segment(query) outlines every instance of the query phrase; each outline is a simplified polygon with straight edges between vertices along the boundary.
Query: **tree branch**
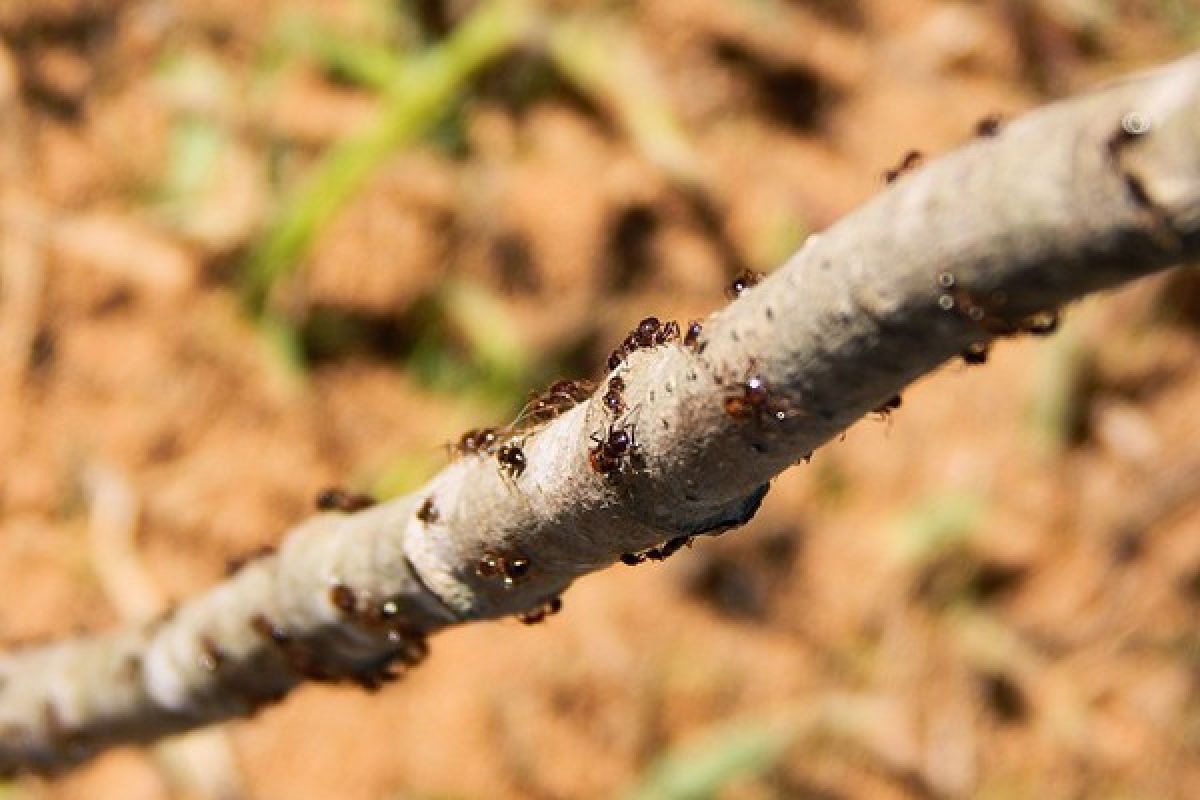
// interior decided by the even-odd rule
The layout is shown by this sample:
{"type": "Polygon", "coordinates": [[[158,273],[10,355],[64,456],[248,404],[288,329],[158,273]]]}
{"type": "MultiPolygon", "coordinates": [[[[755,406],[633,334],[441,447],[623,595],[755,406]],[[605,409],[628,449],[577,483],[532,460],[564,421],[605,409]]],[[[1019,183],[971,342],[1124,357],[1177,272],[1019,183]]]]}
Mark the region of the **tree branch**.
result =
{"type": "Polygon", "coordinates": [[[1196,57],[1035,112],[907,176],[826,232],[813,236],[781,269],[709,319],[694,344],[675,341],[634,349],[618,365],[624,410],[616,417],[602,399],[608,386],[546,424],[503,434],[497,443],[456,459],[417,493],[356,513],[322,513],[292,530],[277,553],[252,560],[222,584],[153,623],[0,656],[0,771],[62,768],[116,743],[140,742],[251,712],[307,679],[347,680],[375,687],[424,656],[425,636],[446,626],[541,608],[583,574],[609,566],[622,554],[662,555],[694,535],[719,532],[751,518],[774,476],[944,361],[995,336],[1050,328],[1048,313],[1070,300],[1196,257],[1200,246],[1200,60],[1196,57]]]}

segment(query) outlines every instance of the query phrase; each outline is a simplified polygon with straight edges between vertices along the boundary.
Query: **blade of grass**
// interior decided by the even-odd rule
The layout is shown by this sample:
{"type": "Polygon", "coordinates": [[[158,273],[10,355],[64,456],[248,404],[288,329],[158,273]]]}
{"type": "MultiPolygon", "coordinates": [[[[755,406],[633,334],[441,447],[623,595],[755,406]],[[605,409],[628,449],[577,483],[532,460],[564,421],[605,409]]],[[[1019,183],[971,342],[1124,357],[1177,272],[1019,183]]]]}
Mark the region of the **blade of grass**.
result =
{"type": "Polygon", "coordinates": [[[714,797],[733,780],[761,775],[776,765],[795,736],[795,725],[763,721],[751,721],[719,728],[701,739],[667,751],[649,770],[642,782],[626,795],[626,800],[703,800],[714,797]]]}
{"type": "Polygon", "coordinates": [[[334,146],[320,161],[302,187],[283,208],[248,261],[246,276],[246,300],[254,312],[263,312],[275,283],[290,273],[305,254],[319,231],[365,182],[382,161],[400,147],[414,141],[434,126],[444,111],[478,71],[530,32],[535,17],[524,3],[511,0],[493,0],[479,7],[441,44],[406,61],[394,80],[381,116],[371,128],[334,146]]]}
{"type": "Polygon", "coordinates": [[[615,23],[586,14],[554,24],[548,35],[548,52],[558,69],[579,88],[612,113],[644,156],[681,185],[701,188],[706,182],[700,158],[659,86],[656,74],[649,57],[632,36],[615,23]]]}
{"type": "Polygon", "coordinates": [[[935,495],[919,502],[903,514],[894,525],[895,542],[901,557],[907,563],[917,565],[923,564],[968,541],[975,533],[986,514],[987,504],[981,495],[971,491],[955,490],[935,495]]]}
{"type": "Polygon", "coordinates": [[[321,21],[306,14],[289,15],[281,24],[275,45],[289,57],[299,56],[314,59],[325,69],[348,81],[382,92],[391,92],[397,84],[397,75],[402,74],[406,66],[404,55],[388,43],[367,40],[362,37],[331,29],[321,21]]]}

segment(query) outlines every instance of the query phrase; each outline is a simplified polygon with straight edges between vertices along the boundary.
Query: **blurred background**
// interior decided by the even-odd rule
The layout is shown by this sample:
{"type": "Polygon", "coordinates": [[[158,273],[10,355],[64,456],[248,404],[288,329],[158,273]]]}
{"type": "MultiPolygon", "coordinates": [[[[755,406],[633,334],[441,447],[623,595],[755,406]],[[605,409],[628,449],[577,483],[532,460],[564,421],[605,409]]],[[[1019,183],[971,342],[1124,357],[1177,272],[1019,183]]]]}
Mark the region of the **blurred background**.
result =
{"type": "MultiPolygon", "coordinates": [[[[641,317],[697,319],[724,303],[723,288],[740,268],[770,271],[804,240],[882,189],[882,174],[913,148],[931,158],[970,139],[981,118],[1003,116],[1186,52],[1200,41],[1200,6],[1190,0],[674,0],[530,3],[449,0],[0,0],[0,645],[13,646],[141,618],[219,581],[229,561],[270,543],[309,513],[315,491],[332,483],[389,496],[414,488],[446,462],[446,445],[466,428],[508,421],[533,389],[559,377],[597,376],[618,338],[641,317]]],[[[311,686],[185,755],[123,749],[60,779],[0,782],[0,798],[524,798],[1187,797],[1200,792],[1200,299],[1196,271],[1172,273],[1074,307],[1053,339],[1000,343],[985,368],[953,364],[913,388],[889,419],[868,418],[778,480],[753,524],[654,566],[618,567],[579,582],[559,616],[532,628],[509,621],[439,634],[427,664],[381,693],[311,686]]]]}

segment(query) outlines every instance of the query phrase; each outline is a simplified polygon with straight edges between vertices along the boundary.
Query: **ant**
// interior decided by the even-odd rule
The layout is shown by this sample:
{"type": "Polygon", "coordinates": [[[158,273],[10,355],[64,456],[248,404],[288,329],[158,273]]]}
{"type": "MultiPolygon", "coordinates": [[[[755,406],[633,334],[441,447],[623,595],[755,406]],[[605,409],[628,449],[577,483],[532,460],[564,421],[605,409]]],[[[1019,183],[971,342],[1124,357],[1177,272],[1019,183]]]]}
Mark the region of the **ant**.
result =
{"type": "Polygon", "coordinates": [[[997,113],[991,113],[981,119],[976,123],[975,130],[976,135],[980,137],[992,137],[998,134],[1003,124],[1003,119],[1001,115],[997,113]]]}
{"type": "Polygon", "coordinates": [[[883,175],[884,182],[887,184],[893,183],[905,173],[916,167],[921,161],[923,157],[922,152],[915,150],[910,150],[905,155],[898,165],[885,171],[883,175]]]}
{"type": "Polygon", "coordinates": [[[683,345],[696,349],[699,344],[699,340],[702,330],[702,326],[699,321],[693,320],[689,324],[685,335],[683,339],[683,345]]]}
{"type": "Polygon", "coordinates": [[[655,339],[655,344],[660,345],[679,340],[681,331],[678,322],[671,320],[664,324],[657,333],[655,339]]]}
{"type": "Polygon", "coordinates": [[[622,348],[616,348],[610,355],[607,362],[607,367],[610,372],[616,370],[623,362],[626,354],[622,348]]]}
{"type": "Polygon", "coordinates": [[[337,511],[350,513],[362,510],[375,505],[376,500],[368,494],[354,492],[341,488],[331,487],[321,491],[316,495],[315,504],[318,511],[337,511]]]}
{"type": "Polygon", "coordinates": [[[629,566],[637,566],[649,560],[662,562],[686,546],[691,546],[694,537],[685,535],[670,539],[661,545],[636,553],[621,553],[620,558],[621,562],[629,566]]]}
{"type": "Polygon", "coordinates": [[[755,271],[744,269],[737,274],[727,289],[726,293],[731,299],[735,299],[741,296],[744,292],[758,284],[766,275],[755,271]]]}
{"type": "Polygon", "coordinates": [[[630,466],[636,470],[644,468],[645,462],[639,451],[639,447],[630,432],[610,425],[607,437],[593,433],[590,438],[596,445],[589,449],[589,463],[593,470],[602,475],[610,476],[618,473],[622,470],[625,458],[629,459],[630,466]]]}
{"type": "Polygon", "coordinates": [[[519,581],[526,577],[531,569],[531,565],[528,559],[520,557],[510,558],[499,555],[489,550],[482,555],[476,565],[476,573],[482,577],[502,577],[505,588],[511,588],[519,581]]]}
{"type": "Polygon", "coordinates": [[[901,407],[902,403],[902,399],[901,395],[897,394],[892,396],[873,409],[872,413],[877,414],[882,419],[888,418],[891,412],[901,407]]]}
{"type": "Polygon", "coordinates": [[[531,392],[530,400],[518,418],[518,422],[514,427],[520,428],[519,422],[527,416],[532,424],[548,421],[557,417],[588,398],[595,391],[596,386],[593,382],[583,379],[560,380],[541,392],[531,392]]]}
{"type": "Polygon", "coordinates": [[[500,464],[500,469],[515,480],[524,472],[527,466],[527,460],[521,446],[513,444],[501,446],[496,454],[497,459],[500,464]]]}
{"type": "Polygon", "coordinates": [[[1060,324],[1060,316],[1057,311],[1053,310],[1032,315],[1022,320],[1019,326],[1022,331],[1037,336],[1045,336],[1056,332],[1060,324]]]}
{"type": "Polygon", "coordinates": [[[427,525],[436,523],[440,519],[440,514],[434,502],[432,495],[425,499],[416,513],[416,518],[427,525]]]}
{"type": "Polygon", "coordinates": [[[978,342],[969,345],[959,354],[965,364],[972,365],[980,365],[987,362],[991,347],[990,343],[982,342],[978,342]]]}
{"type": "Polygon", "coordinates": [[[1060,325],[1060,313],[1053,309],[1025,316],[1015,321],[1001,316],[999,309],[1005,302],[1004,292],[993,292],[990,299],[984,300],[965,288],[956,286],[956,280],[953,274],[944,271],[937,276],[937,285],[942,291],[937,302],[943,310],[958,312],[977,325],[985,332],[994,336],[1012,336],[1024,333],[1041,336],[1054,333],[1060,325]]]}
{"type": "Polygon", "coordinates": [[[547,617],[559,613],[562,608],[562,603],[561,598],[557,596],[553,596],[544,601],[538,607],[516,614],[519,621],[530,626],[541,622],[547,617]]]}
{"type": "Polygon", "coordinates": [[[228,560],[226,564],[226,576],[232,575],[241,569],[249,563],[253,561],[273,555],[276,551],[276,547],[272,545],[263,545],[244,555],[234,557],[228,560]]]}
{"type": "Polygon", "coordinates": [[[607,385],[607,390],[603,398],[603,403],[607,409],[615,415],[619,415],[625,410],[625,406],[622,395],[625,388],[625,381],[619,376],[614,375],[609,381],[607,385]]]}
{"type": "Polygon", "coordinates": [[[656,317],[651,316],[641,320],[635,328],[629,332],[617,349],[613,350],[608,359],[607,364],[609,371],[616,370],[632,352],[642,348],[649,348],[678,340],[681,332],[678,322],[672,320],[664,324],[656,317]]]}
{"type": "Polygon", "coordinates": [[[724,398],[723,407],[726,414],[735,420],[748,420],[753,419],[760,425],[770,418],[781,423],[792,413],[784,399],[774,397],[764,378],[757,374],[752,374],[736,387],[737,393],[728,395],[724,398]]]}
{"type": "Polygon", "coordinates": [[[491,453],[497,441],[497,432],[495,428],[484,428],[480,429],[472,429],[465,432],[460,438],[454,449],[458,454],[463,455],[482,453],[491,453]]]}
{"type": "Polygon", "coordinates": [[[636,347],[643,347],[648,348],[654,346],[661,327],[661,324],[658,318],[651,316],[642,320],[626,340],[626,344],[632,339],[636,347]]]}

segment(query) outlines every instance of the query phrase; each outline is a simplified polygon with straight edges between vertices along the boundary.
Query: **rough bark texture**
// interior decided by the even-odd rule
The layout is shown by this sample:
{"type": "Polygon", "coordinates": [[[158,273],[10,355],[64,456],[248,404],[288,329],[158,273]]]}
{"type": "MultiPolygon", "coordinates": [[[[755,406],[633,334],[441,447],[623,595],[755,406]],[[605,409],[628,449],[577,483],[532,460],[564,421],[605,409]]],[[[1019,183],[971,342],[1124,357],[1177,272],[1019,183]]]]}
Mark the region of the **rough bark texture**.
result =
{"type": "Polygon", "coordinates": [[[61,768],[117,743],[139,742],[252,712],[306,679],[354,681],[375,687],[423,656],[426,635],[450,625],[537,609],[579,577],[629,554],[742,524],[754,514],[771,478],[946,360],[996,335],[1045,329],[1047,313],[1073,299],[1194,258],[1200,248],[1200,59],[1192,58],[1026,116],[901,179],[867,205],[807,243],[778,271],[706,321],[695,347],[676,341],[635,350],[619,366],[625,410],[616,417],[601,400],[605,389],[552,421],[509,437],[526,458],[524,471],[504,469],[495,450],[460,456],[418,492],[364,511],[321,514],[292,530],[277,553],[253,560],[220,585],[152,624],[0,656],[0,771],[61,768]],[[614,458],[620,468],[605,476],[594,469],[589,451],[614,429],[631,433],[637,453],[614,458]]]}

